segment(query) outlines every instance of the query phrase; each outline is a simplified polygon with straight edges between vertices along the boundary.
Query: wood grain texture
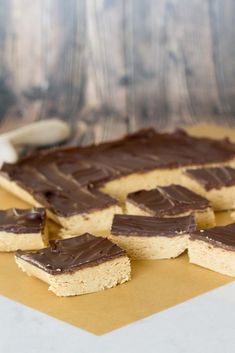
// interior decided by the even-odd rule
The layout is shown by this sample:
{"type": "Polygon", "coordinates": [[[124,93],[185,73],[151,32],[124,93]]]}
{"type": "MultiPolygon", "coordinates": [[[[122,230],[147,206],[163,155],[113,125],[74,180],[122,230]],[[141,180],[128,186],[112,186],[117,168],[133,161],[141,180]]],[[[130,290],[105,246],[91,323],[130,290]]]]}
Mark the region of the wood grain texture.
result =
{"type": "Polygon", "coordinates": [[[59,117],[70,121],[77,133],[76,138],[80,143],[97,142],[149,125],[169,129],[197,122],[209,116],[211,120],[232,125],[235,111],[235,2],[231,0],[104,0],[0,0],[0,132],[37,119],[59,117]]]}

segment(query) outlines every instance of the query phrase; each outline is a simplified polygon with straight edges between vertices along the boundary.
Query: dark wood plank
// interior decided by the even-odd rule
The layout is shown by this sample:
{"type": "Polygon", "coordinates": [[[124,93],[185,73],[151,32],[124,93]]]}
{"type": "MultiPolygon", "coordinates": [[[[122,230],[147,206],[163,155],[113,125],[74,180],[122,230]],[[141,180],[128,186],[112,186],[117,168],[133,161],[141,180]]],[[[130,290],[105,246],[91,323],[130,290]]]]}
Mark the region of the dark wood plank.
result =
{"type": "Polygon", "coordinates": [[[0,131],[5,131],[19,125],[39,119],[58,117],[70,121],[74,128],[74,135],[81,143],[99,142],[142,127],[151,125],[164,129],[170,129],[206,119],[227,124],[233,124],[235,113],[235,4],[233,0],[118,0],[91,1],[81,0],[33,0],[0,0],[0,131]]]}

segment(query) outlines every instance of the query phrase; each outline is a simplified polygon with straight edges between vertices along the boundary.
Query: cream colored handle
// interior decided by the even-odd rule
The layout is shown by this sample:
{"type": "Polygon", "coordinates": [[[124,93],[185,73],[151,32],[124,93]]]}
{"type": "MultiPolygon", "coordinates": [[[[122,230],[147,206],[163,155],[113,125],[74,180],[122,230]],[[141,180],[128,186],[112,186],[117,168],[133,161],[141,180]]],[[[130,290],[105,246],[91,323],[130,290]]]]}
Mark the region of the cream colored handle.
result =
{"type": "Polygon", "coordinates": [[[0,139],[7,141],[14,145],[36,145],[40,146],[53,144],[64,140],[69,137],[70,133],[70,129],[68,125],[64,122],[60,120],[56,119],[49,120],[44,120],[32,123],[25,126],[9,132],[1,135],[0,139]]]}
{"type": "Polygon", "coordinates": [[[14,147],[9,141],[4,139],[0,139],[0,169],[1,167],[3,162],[12,163],[16,162],[18,158],[18,156],[17,152],[14,147]]]}

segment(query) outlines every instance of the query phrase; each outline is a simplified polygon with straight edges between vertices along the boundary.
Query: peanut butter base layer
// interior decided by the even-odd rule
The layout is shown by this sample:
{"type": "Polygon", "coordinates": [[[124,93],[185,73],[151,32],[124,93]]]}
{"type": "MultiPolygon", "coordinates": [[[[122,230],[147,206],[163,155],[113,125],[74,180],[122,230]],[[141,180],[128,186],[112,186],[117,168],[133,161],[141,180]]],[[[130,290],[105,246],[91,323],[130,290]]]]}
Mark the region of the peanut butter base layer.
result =
{"type": "Polygon", "coordinates": [[[124,235],[114,236],[110,235],[108,238],[126,251],[131,258],[138,260],[155,260],[175,258],[181,254],[187,249],[188,243],[188,235],[178,236],[172,238],[165,236],[154,236],[146,238],[147,237],[125,236],[124,235]]]}
{"type": "Polygon", "coordinates": [[[88,232],[98,236],[103,235],[109,233],[111,228],[112,222],[114,215],[122,213],[122,209],[119,205],[114,205],[106,209],[93,212],[88,214],[73,216],[69,218],[61,217],[58,218],[59,222],[63,227],[60,232],[60,236],[63,238],[68,238],[72,236],[80,235],[86,232],[88,232]]]}
{"type": "Polygon", "coordinates": [[[195,264],[200,266],[225,275],[235,277],[235,251],[231,251],[216,247],[207,243],[203,241],[197,240],[189,240],[188,250],[188,254],[190,263],[195,264]]]}
{"type": "Polygon", "coordinates": [[[46,246],[47,244],[47,233],[46,230],[44,234],[38,233],[16,234],[14,233],[0,231],[0,252],[8,252],[15,251],[19,249],[26,250],[35,250],[40,249],[46,246]]]}

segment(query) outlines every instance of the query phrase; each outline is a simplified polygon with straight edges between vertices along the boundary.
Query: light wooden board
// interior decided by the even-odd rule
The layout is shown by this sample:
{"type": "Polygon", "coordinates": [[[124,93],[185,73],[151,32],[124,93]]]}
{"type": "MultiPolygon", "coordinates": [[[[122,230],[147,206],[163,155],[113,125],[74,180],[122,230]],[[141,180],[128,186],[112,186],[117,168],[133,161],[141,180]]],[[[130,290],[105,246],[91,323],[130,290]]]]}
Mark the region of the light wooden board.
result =
{"type": "Polygon", "coordinates": [[[68,120],[74,125],[83,123],[88,132],[79,139],[80,142],[96,142],[135,130],[146,125],[153,125],[159,128],[172,128],[200,121],[206,116],[211,116],[214,121],[225,123],[234,120],[235,108],[234,74],[235,70],[235,2],[231,0],[215,0],[211,1],[197,0],[109,0],[103,1],[67,0],[0,0],[0,73],[0,127],[1,131],[35,120],[56,116],[68,120]]]}

